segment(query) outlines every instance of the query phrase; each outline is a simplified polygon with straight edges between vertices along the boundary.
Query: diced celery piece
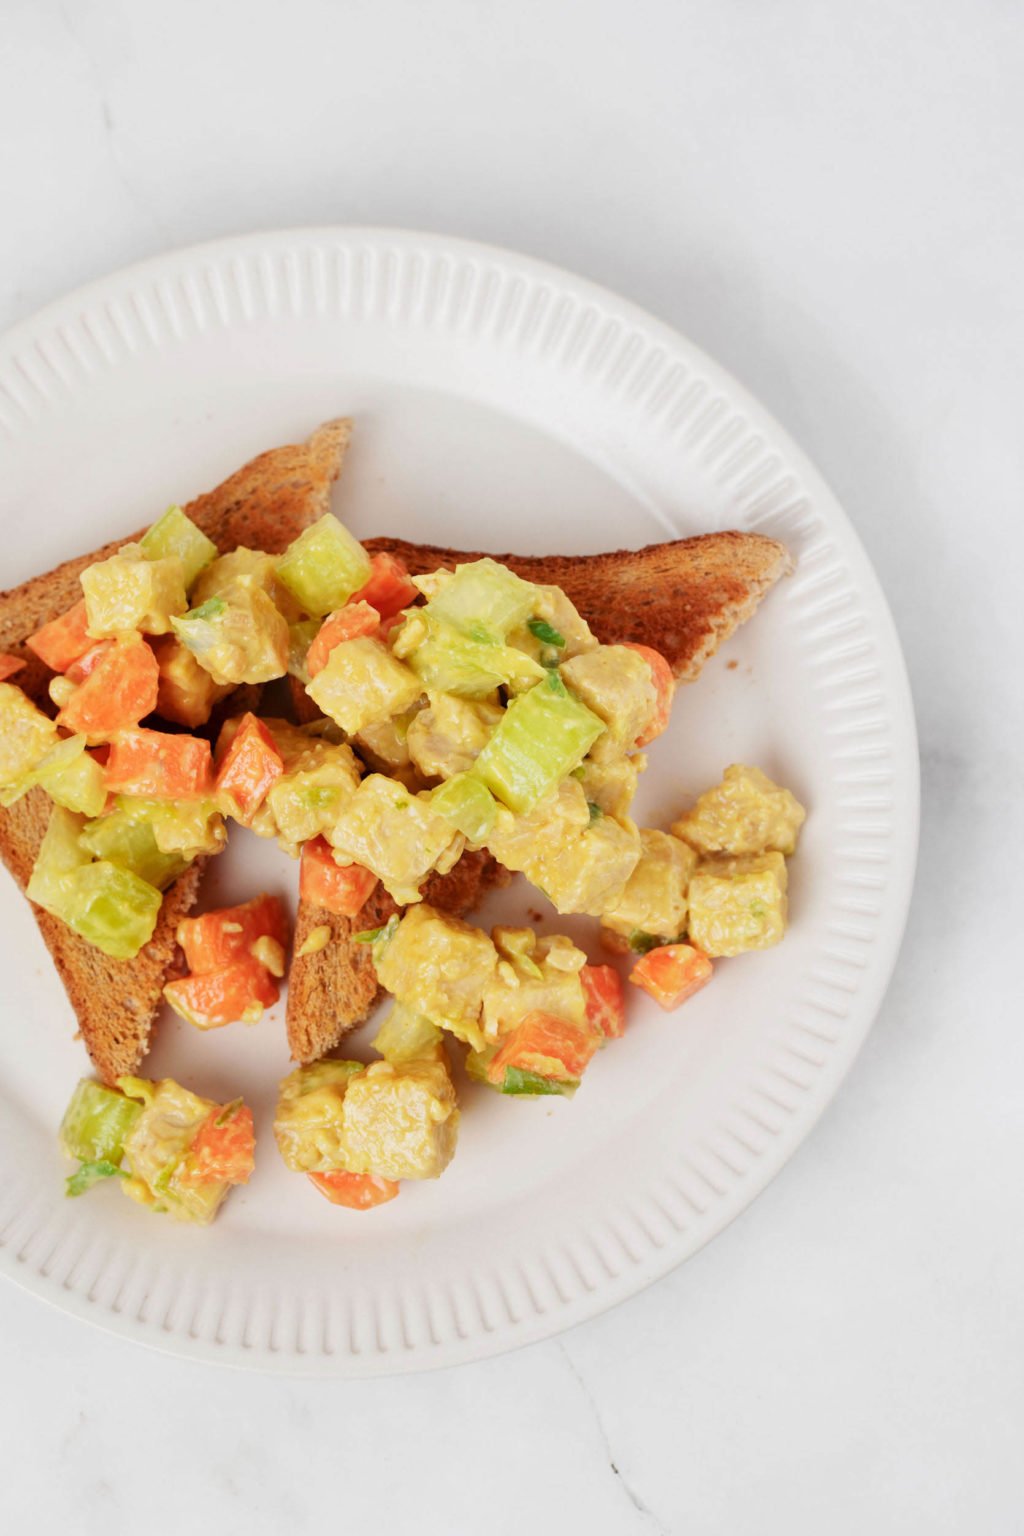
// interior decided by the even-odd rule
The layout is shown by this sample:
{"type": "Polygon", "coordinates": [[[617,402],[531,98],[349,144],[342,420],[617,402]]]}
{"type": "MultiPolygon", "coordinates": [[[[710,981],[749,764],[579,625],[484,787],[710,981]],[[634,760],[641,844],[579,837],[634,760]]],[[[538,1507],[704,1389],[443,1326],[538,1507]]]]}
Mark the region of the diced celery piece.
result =
{"type": "Polygon", "coordinates": [[[141,1113],[142,1105],[119,1092],[91,1079],[83,1079],[78,1083],[63,1118],[59,1133],[60,1144],[66,1155],[83,1163],[106,1160],[118,1165],[123,1155],[124,1140],[141,1113]]]}
{"type": "MultiPolygon", "coordinates": [[[[543,667],[519,649],[499,643],[480,630],[476,637],[464,634],[453,626],[427,613],[421,614],[415,611],[408,623],[413,634],[423,628],[423,637],[407,656],[408,665],[417,673],[426,688],[435,692],[446,692],[473,699],[485,699],[499,687],[510,685],[527,686],[546,675],[543,667]]],[[[395,647],[401,655],[402,647],[395,647]]]]}
{"type": "Polygon", "coordinates": [[[60,915],[58,909],[65,899],[68,882],[78,870],[90,862],[90,854],[80,845],[80,836],[84,823],[84,818],[56,805],[51,813],[46,833],[43,838],[27,888],[28,898],[48,910],[60,915]]]}
{"type": "Polygon", "coordinates": [[[150,826],[157,849],[163,854],[183,854],[188,861],[201,853],[216,854],[223,848],[226,838],[223,816],[214,800],[162,800],[118,795],[114,808],[128,813],[132,818],[144,821],[150,826]]]}
{"type": "Polygon", "coordinates": [[[371,1044],[386,1059],[394,1064],[434,1055],[442,1039],[442,1030],[425,1016],[397,1002],[387,1017],[371,1044]]]}
{"type": "Polygon", "coordinates": [[[578,765],[605,728],[604,723],[568,691],[557,672],[553,671],[528,692],[513,700],[472,770],[503,803],[516,813],[526,813],[578,765]]]}
{"type": "Polygon", "coordinates": [[[457,774],[431,792],[431,807],[452,824],[454,828],[465,836],[470,844],[482,845],[493,828],[497,811],[495,800],[485,784],[468,772],[457,774]]]}
{"type": "Polygon", "coordinates": [[[161,893],[139,877],[107,861],[99,861],[81,867],[66,877],[66,893],[58,909],[50,909],[84,939],[113,958],[132,959],[153,935],[162,902],[161,893]]]}
{"type": "Polygon", "coordinates": [[[66,1194],[70,1197],[77,1197],[86,1192],[96,1184],[112,1177],[127,1178],[127,1173],[119,1168],[116,1164],[106,1158],[100,1160],[83,1162],[77,1171],[66,1180],[66,1194]]]}
{"type": "Polygon", "coordinates": [[[309,648],[319,629],[321,621],[317,619],[303,619],[289,626],[289,653],[287,667],[288,674],[295,677],[305,685],[309,683],[310,679],[306,664],[309,648]]]}
{"type": "Polygon", "coordinates": [[[101,813],[108,797],[102,766],[84,751],[85,737],[70,737],[59,746],[69,750],[58,759],[56,750],[40,765],[38,781],[57,804],[71,811],[94,817],[101,813]]]}
{"type": "Polygon", "coordinates": [[[106,792],[103,770],[94,760],[85,755],[86,740],[85,736],[74,736],[59,741],[36,765],[0,792],[0,806],[12,805],[37,785],[41,785],[56,803],[70,810],[93,816],[100,814],[106,801],[106,792]]]}
{"type": "Polygon", "coordinates": [[[578,1081],[549,1079],[531,1071],[510,1066],[506,1067],[500,1090],[504,1095],[527,1096],[544,1096],[559,1095],[572,1097],[579,1085],[578,1081]]]}
{"type": "Polygon", "coordinates": [[[186,589],[190,588],[198,575],[217,556],[217,547],[178,506],[172,505],[141,539],[140,544],[144,557],[149,560],[177,557],[182,564],[186,589]]]}
{"type": "Polygon", "coordinates": [[[291,543],[277,564],[277,578],[311,617],[322,617],[343,605],[349,597],[366,583],[371,573],[370,559],[363,547],[332,514],[327,513],[291,543]]]}
{"type": "Polygon", "coordinates": [[[152,821],[136,811],[115,808],[111,813],[87,823],[81,834],[81,844],[98,859],[105,860],[133,874],[159,890],[163,890],[187,868],[189,861],[179,852],[164,852],[158,847],[152,821]]]}
{"type": "Polygon", "coordinates": [[[477,561],[457,566],[453,577],[440,588],[426,606],[430,614],[476,639],[504,641],[510,630],[522,624],[533,611],[535,596],[534,587],[489,557],[477,561]]]}
{"type": "Polygon", "coordinates": [[[489,1081],[488,1068],[498,1049],[498,1044],[491,1044],[480,1050],[474,1049],[469,1050],[464,1059],[464,1066],[468,1076],[477,1081],[492,1087],[497,1087],[489,1081]]]}

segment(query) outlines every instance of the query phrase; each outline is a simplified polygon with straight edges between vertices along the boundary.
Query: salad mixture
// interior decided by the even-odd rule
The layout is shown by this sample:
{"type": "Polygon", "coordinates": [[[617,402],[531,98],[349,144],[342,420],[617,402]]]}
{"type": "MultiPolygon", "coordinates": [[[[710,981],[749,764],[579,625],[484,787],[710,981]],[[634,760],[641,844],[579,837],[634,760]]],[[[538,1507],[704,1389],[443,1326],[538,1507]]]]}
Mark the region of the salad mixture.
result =
{"type": "MultiPolygon", "coordinates": [[[[0,657],[0,802],[7,805],[41,785],[54,807],[27,891],[31,899],[112,958],[133,958],[153,935],[165,890],[195,861],[221,852],[232,820],[300,859],[299,895],[331,913],[355,919],[379,884],[401,910],[383,927],[360,935],[394,1004],[376,1038],[374,1063],[327,1059],[296,1070],[282,1082],[274,1129],[282,1158],[335,1203],[362,1209],[393,1199],[401,1180],[439,1177],[455,1152],[459,1112],[445,1042],[461,1042],[469,1075],[508,1096],[571,1095],[596,1051],[623,1033],[627,1008],[619,970],[594,963],[568,937],[504,925],[487,933],[424,902],[426,878],[451,870],[465,850],[487,850],[506,870],[522,873],[560,913],[594,917],[608,951],[632,957],[628,981],[673,1010],[709,980],[715,960],[777,945],[786,930],[787,868],[805,813],[793,796],[752,766],[735,765],[667,830],[638,827],[629,814],[648,748],[668,724],[675,679],[661,654],[642,644],[603,645],[559,587],[530,583],[489,557],[415,578],[391,555],[370,555],[332,514],[323,516],[278,557],[244,547],[225,555],[175,506],[143,538],[83,572],[81,601],[30,639],[31,648],[52,670],[53,719],[16,686],[17,658],[0,657]],[[320,713],[307,725],[231,702],[287,676],[320,713]]],[[[243,1104],[215,1105],[173,1082],[123,1078],[114,1089],[89,1081],[78,1086],[60,1132],[64,1150],[81,1162],[68,1193],[114,1176],[133,1199],[188,1221],[210,1221],[231,1184],[245,1182],[253,1165],[252,1116],[243,1104]]],[[[164,989],[172,1009],[200,1030],[256,1020],[277,999],[289,942],[287,917],[277,899],[261,894],[243,905],[183,921],[177,934],[187,970],[164,989]]],[[[306,945],[331,941],[325,926],[306,945]]]]}

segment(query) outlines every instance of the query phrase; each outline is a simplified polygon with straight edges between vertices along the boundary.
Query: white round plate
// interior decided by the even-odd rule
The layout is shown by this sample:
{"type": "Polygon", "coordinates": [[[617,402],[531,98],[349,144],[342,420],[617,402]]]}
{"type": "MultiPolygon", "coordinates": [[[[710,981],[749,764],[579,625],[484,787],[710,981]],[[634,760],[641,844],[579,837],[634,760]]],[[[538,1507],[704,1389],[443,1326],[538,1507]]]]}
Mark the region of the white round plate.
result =
{"type": "MultiPolygon", "coordinates": [[[[445,238],[388,231],[325,229],[237,238],[163,257],[91,285],[21,325],[0,343],[0,522],[6,587],[129,530],[219,481],[257,451],[302,437],[328,416],[351,414],[357,429],[333,506],[358,536],[388,533],[455,547],[580,554],[736,526],[784,539],[798,567],[677,701],[671,731],[653,748],[638,817],[661,827],[732,761],[754,762],[795,791],[810,813],[791,871],[792,927],[781,948],[720,963],[711,985],[675,1015],[665,1015],[632,988],[627,1036],[597,1057],[574,1101],[510,1102],[470,1084],[464,1091],[459,1154],[440,1182],[404,1185],[399,1199],[367,1215],[333,1208],[280,1162],[270,1134],[276,1083],[289,1067],[280,1005],[257,1026],[202,1035],[167,1017],[146,1068],[221,1099],[244,1093],[257,1112],[258,1171],[207,1231],[144,1214],[110,1185],[67,1201],[55,1132],[68,1095],[89,1064],[30,911],[6,875],[0,876],[0,962],[6,985],[0,1041],[0,1267],[8,1276],[74,1314],[175,1353],[267,1369],[342,1376],[407,1371],[471,1360],[553,1334],[631,1295],[700,1248],[765,1187],[821,1114],[866,1036],[894,963],[908,904],[917,844],[918,776],[912,703],[896,634],[874,573],[835,498],[788,436],[738,384],[682,337],[601,288],[526,258],[445,238]]],[[[208,880],[207,903],[295,887],[295,866],[273,847],[237,832],[208,880]]],[[[488,903],[479,921],[539,904],[522,884],[488,903]]],[[[594,925],[548,917],[543,926],[567,928],[594,950],[594,925]]]]}

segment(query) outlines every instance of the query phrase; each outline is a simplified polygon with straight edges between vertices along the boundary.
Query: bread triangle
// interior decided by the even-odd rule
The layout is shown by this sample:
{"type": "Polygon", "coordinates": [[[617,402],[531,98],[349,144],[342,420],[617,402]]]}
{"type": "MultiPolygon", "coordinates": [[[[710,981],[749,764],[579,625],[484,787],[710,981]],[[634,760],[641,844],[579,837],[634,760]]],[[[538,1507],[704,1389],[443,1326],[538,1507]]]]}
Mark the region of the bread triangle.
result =
{"type": "MultiPolygon", "coordinates": [[[[112,960],[37,906],[32,909],[76,1014],[80,1031],[97,1072],[108,1082],[135,1069],[145,1053],[167,975],[176,955],[175,930],[196,899],[203,861],[199,859],[167,890],[153,938],[133,961],[112,960]]],[[[307,526],[329,510],[331,487],[340,470],[352,427],[346,419],[324,423],[306,442],[263,452],[211,492],[196,498],[184,509],[224,553],[242,544],[278,553],[307,526]]],[[[48,706],[47,685],[52,674],[24,645],[29,635],[71,607],[82,595],[78,576],[85,567],[114,553],[126,540],[122,538],[0,595],[0,650],[23,657],[27,664],[15,679],[39,704],[48,706]]],[[[50,799],[38,788],[10,808],[0,809],[0,856],[22,889],[26,886],[49,818],[50,799]]]]}

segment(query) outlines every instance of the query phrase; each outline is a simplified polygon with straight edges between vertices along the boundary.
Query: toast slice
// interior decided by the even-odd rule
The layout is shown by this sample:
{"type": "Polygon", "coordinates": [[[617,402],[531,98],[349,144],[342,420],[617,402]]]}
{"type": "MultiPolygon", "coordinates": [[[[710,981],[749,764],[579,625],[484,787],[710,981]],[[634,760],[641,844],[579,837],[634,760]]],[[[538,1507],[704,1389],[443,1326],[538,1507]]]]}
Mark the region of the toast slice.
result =
{"type": "MultiPolygon", "coordinates": [[[[32,910],[77,1016],[80,1031],[96,1070],[105,1081],[133,1072],[145,1053],[166,979],[176,954],[175,930],[196,899],[204,860],[198,860],[167,890],[153,938],[133,961],[112,960],[37,906],[32,910]]],[[[243,543],[277,553],[329,508],[331,486],[339,474],[350,433],[350,422],[339,420],[325,423],[304,443],[272,450],[251,461],[216,489],[190,502],[185,510],[224,553],[243,543]]],[[[79,577],[85,566],[114,554],[126,540],[120,539],[0,595],[0,650],[24,657],[27,664],[16,680],[37,703],[49,707],[47,685],[52,674],[24,645],[29,635],[71,607],[81,596],[79,577]]],[[[50,801],[38,788],[11,807],[0,810],[0,856],[24,891],[49,819],[50,801]]]]}
{"type": "MultiPolygon", "coordinates": [[[[657,649],[669,662],[678,682],[692,682],[706,662],[739,625],[749,619],[770,587],[793,568],[791,556],[780,542],[755,534],[727,530],[653,545],[634,551],[619,551],[587,556],[525,556],[501,554],[491,556],[527,580],[561,587],[604,644],[637,642],[657,649]]],[[[365,540],[369,553],[386,552],[401,557],[413,576],[483,558],[479,552],[464,552],[389,538],[365,540]]]]}
{"type": "MultiPolygon", "coordinates": [[[[583,556],[524,557],[511,554],[493,556],[529,581],[561,586],[604,644],[631,641],[652,646],[666,656],[678,681],[691,682],[721,643],[752,615],[767,590],[793,567],[790,556],[781,543],[752,533],[722,532],[655,545],[636,551],[583,556]]],[[[292,1057],[305,1064],[334,1048],[346,1032],[364,1022],[380,995],[368,947],[355,942],[352,934],[381,925],[397,908],[379,887],[356,919],[337,918],[304,901],[299,904],[287,1007],[287,1033],[292,1057]],[[311,931],[323,925],[330,930],[329,943],[317,952],[301,957],[299,950],[311,931]]],[[[507,883],[508,875],[490,855],[466,854],[446,877],[432,876],[424,899],[460,916],[471,910],[493,885],[507,883]]],[[[365,541],[368,551],[397,554],[414,575],[481,558],[480,553],[469,553],[382,537],[365,541]]],[[[319,713],[299,684],[292,690],[299,718],[315,718],[319,713]]]]}

